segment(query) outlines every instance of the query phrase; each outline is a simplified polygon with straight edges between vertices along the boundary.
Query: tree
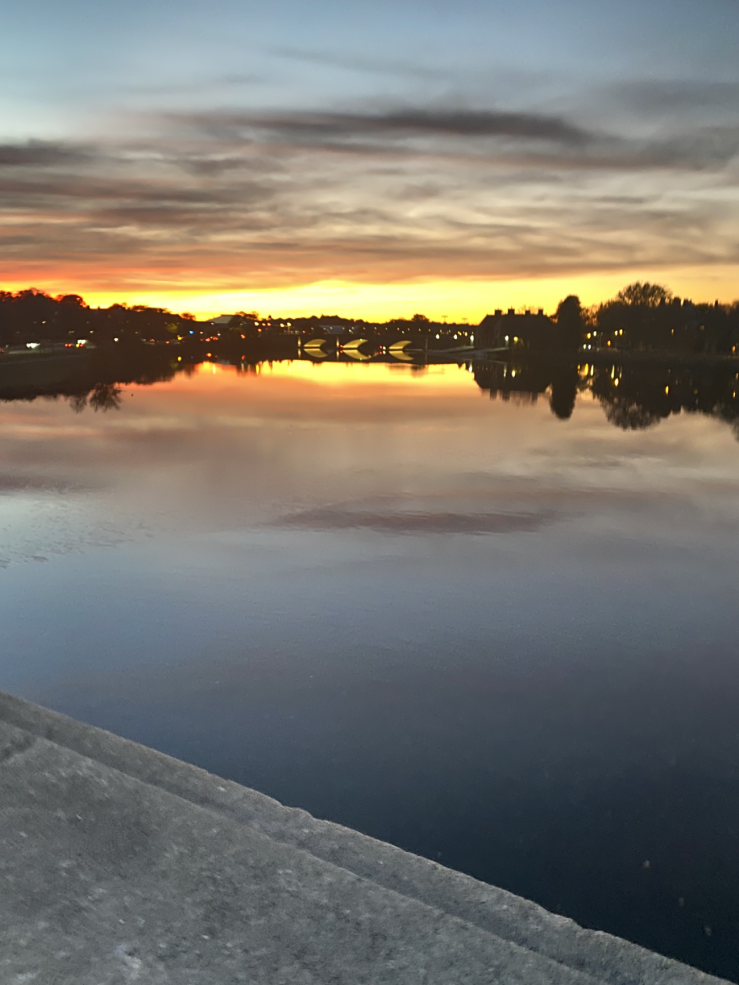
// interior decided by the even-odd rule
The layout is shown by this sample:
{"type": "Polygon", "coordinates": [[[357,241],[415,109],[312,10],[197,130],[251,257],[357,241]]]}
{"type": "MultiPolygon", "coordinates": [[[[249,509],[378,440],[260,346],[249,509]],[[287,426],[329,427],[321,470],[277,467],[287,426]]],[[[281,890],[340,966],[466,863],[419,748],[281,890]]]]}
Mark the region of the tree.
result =
{"type": "Polygon", "coordinates": [[[581,303],[579,297],[571,294],[559,303],[555,317],[557,325],[559,345],[563,348],[570,349],[577,349],[581,344],[585,322],[581,303]]]}
{"type": "Polygon", "coordinates": [[[634,282],[618,292],[617,296],[599,307],[597,313],[598,330],[615,342],[620,349],[667,349],[675,342],[674,329],[680,325],[681,309],[668,303],[672,298],[672,292],[663,286],[646,282],[634,282]]]}
{"type": "Polygon", "coordinates": [[[660,285],[637,281],[620,290],[615,300],[629,306],[653,308],[668,302],[673,296],[670,290],[660,285]]]}

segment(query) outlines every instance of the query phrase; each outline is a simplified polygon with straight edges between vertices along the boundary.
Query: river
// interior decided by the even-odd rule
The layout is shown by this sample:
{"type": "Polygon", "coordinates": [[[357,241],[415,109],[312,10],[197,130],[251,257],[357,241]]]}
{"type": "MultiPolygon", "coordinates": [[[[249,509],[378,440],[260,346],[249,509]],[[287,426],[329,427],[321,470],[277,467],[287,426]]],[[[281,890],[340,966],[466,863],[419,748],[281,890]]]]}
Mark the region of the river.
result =
{"type": "Polygon", "coordinates": [[[520,893],[592,927],[602,928],[737,981],[739,929],[739,445],[736,426],[714,414],[681,412],[623,418],[594,386],[572,385],[573,406],[553,414],[548,393],[500,392],[466,366],[292,361],[240,368],[207,362],[158,383],[120,386],[111,401],[42,399],[0,402],[0,688],[155,747],[293,804],[520,893]]]}

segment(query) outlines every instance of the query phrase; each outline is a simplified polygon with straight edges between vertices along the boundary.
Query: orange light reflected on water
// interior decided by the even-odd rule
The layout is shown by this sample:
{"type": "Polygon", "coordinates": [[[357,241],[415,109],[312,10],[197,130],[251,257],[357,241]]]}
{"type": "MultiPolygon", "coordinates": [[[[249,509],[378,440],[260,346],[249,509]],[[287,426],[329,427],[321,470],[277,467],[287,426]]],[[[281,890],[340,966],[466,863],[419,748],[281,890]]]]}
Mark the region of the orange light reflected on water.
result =
{"type": "Polygon", "coordinates": [[[187,388],[191,389],[201,383],[207,387],[214,382],[241,385],[256,377],[275,381],[306,382],[316,386],[336,389],[372,387],[379,385],[396,389],[400,388],[417,389],[421,380],[425,388],[461,391],[478,390],[464,364],[441,364],[425,366],[413,366],[403,363],[375,363],[313,362],[309,360],[284,361],[258,364],[246,370],[240,366],[206,362],[198,364],[191,376],[178,378],[159,385],[171,389],[174,383],[187,381],[187,388]]]}

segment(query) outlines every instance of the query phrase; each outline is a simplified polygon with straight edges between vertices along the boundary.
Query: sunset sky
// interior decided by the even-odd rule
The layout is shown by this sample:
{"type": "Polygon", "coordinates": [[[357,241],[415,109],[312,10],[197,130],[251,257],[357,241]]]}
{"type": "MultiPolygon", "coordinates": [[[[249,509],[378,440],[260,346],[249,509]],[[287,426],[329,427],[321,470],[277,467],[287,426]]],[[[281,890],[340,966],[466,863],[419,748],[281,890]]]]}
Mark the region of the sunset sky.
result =
{"type": "Polygon", "coordinates": [[[273,0],[149,1],[28,0],[4,7],[0,40],[0,288],[76,291],[96,305],[126,299],[209,315],[241,309],[288,314],[329,312],[383,318],[416,312],[475,321],[494,307],[525,304],[551,309],[564,294],[578,292],[586,304],[604,299],[634,278],[656,280],[697,301],[739,298],[739,0],[422,0],[273,0]]]}

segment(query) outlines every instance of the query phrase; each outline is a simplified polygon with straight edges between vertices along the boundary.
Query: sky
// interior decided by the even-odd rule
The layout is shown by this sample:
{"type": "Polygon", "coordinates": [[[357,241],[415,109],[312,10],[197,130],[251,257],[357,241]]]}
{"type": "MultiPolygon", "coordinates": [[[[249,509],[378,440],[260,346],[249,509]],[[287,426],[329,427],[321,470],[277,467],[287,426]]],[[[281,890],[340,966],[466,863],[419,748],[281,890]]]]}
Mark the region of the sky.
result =
{"type": "Polygon", "coordinates": [[[496,307],[530,305],[551,310],[564,295],[577,292],[587,305],[606,298],[634,279],[655,280],[696,301],[735,300],[739,290],[739,0],[380,0],[310,0],[144,1],[0,0],[0,289],[36,288],[83,294],[90,303],[149,303],[206,315],[241,310],[288,314],[321,312],[384,318],[415,313],[475,321],[496,307]]]}

